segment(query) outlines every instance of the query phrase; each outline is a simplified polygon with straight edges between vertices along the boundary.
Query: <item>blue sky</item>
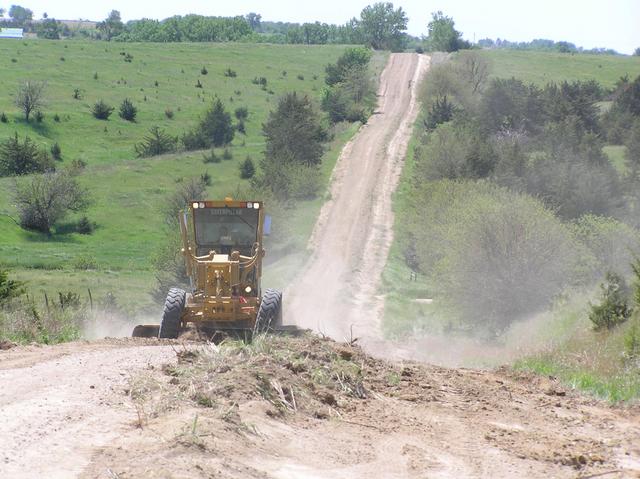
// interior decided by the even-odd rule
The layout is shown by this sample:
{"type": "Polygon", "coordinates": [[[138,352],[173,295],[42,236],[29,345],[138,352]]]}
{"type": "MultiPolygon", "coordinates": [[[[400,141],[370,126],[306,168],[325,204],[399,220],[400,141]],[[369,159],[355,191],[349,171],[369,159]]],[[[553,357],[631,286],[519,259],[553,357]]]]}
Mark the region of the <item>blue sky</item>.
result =
{"type": "MultiPolygon", "coordinates": [[[[498,37],[516,41],[524,41],[539,38],[570,41],[585,48],[600,47],[613,48],[623,53],[632,53],[635,48],[640,47],[640,0],[530,0],[525,2],[517,0],[453,0],[441,1],[419,0],[394,1],[394,6],[402,6],[409,16],[409,34],[418,35],[424,34],[432,11],[441,10],[454,18],[457,28],[470,40],[488,37],[498,37]]],[[[79,2],[75,0],[28,0],[11,2],[0,0],[0,7],[8,8],[13,2],[32,9],[38,19],[45,11],[52,17],[70,19],[84,18],[94,20],[103,19],[111,9],[119,9],[124,20],[147,17],[159,19],[178,14],[196,13],[206,15],[242,15],[252,11],[262,14],[263,19],[301,22],[318,20],[329,23],[342,23],[359,14],[363,7],[374,2],[355,0],[323,0],[319,1],[289,0],[211,0],[207,1],[185,0],[170,2],[154,0],[119,0],[79,2]]]]}

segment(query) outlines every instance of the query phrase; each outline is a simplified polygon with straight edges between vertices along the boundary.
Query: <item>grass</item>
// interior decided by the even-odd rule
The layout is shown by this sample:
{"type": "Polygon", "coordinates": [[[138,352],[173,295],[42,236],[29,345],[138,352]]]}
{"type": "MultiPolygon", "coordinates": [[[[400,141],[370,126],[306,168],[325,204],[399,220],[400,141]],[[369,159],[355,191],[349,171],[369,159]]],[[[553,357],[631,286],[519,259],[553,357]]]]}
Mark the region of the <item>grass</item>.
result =
{"type": "Polygon", "coordinates": [[[579,80],[596,80],[606,88],[613,88],[620,77],[628,75],[630,79],[640,76],[640,57],[616,56],[612,55],[568,54],[546,52],[524,51],[502,49],[500,50],[482,50],[481,54],[491,61],[492,69],[491,77],[513,77],[542,86],[550,82],[555,82],[579,80]]]}
{"type": "Polygon", "coordinates": [[[627,168],[625,162],[625,155],[626,147],[622,145],[608,145],[604,147],[604,151],[607,156],[609,160],[614,166],[619,174],[623,175],[627,173],[627,168]]]}
{"type": "MultiPolygon", "coordinates": [[[[289,90],[304,92],[319,101],[323,82],[325,65],[337,59],[345,46],[282,46],[239,44],[123,44],[87,41],[0,41],[0,90],[8,93],[0,97],[0,112],[5,112],[10,122],[0,124],[0,142],[16,132],[23,138],[26,134],[47,150],[56,142],[62,147],[62,166],[80,158],[88,165],[79,181],[92,192],[94,201],[86,215],[98,225],[92,236],[73,233],[73,225],[81,215],[70,218],[53,237],[21,230],[15,223],[16,211],[10,201],[14,178],[0,178],[0,262],[12,267],[17,278],[28,281],[30,289],[52,293],[74,290],[84,294],[89,286],[97,297],[112,291],[129,310],[148,308],[152,304],[147,294],[154,281],[149,259],[166,234],[159,209],[164,197],[182,180],[208,172],[212,177],[208,197],[224,197],[248,181],[240,179],[239,166],[248,154],[258,163],[264,147],[261,126],[280,95],[289,90]],[[202,163],[202,152],[179,153],[141,159],[135,157],[134,147],[152,126],[158,126],[177,136],[195,125],[216,95],[221,98],[230,112],[241,106],[249,108],[249,118],[245,121],[247,136],[237,134],[231,148],[234,160],[211,164],[202,163]],[[28,79],[47,80],[44,123],[26,123],[13,103],[13,96],[20,83],[28,79]],[[127,122],[117,116],[117,108],[124,98],[130,98],[139,110],[135,123],[127,122]],[[108,121],[96,120],[90,113],[91,106],[101,98],[116,109],[108,121]],[[96,266],[94,272],[77,269],[87,259],[96,266]],[[265,89],[252,83],[253,78],[265,76],[268,82],[265,89]],[[237,78],[228,78],[223,74],[227,67],[237,71],[237,78]],[[124,62],[122,51],[134,56],[132,63],[124,62]],[[168,119],[164,113],[168,108],[174,111],[174,119],[168,119]],[[75,88],[81,91],[81,100],[72,98],[75,88]],[[200,72],[204,65],[209,72],[206,76],[200,72]],[[204,88],[195,88],[197,80],[204,88]],[[56,113],[62,121],[53,121],[56,113]]],[[[308,237],[322,202],[322,198],[300,204],[293,215],[291,228],[303,239],[308,237]]],[[[323,175],[327,182],[342,145],[357,131],[357,124],[339,129],[324,158],[323,175]]],[[[287,268],[282,267],[282,278],[271,275],[275,283],[283,283],[287,268]]],[[[379,62],[385,61],[385,55],[377,55],[379,62]]]]}

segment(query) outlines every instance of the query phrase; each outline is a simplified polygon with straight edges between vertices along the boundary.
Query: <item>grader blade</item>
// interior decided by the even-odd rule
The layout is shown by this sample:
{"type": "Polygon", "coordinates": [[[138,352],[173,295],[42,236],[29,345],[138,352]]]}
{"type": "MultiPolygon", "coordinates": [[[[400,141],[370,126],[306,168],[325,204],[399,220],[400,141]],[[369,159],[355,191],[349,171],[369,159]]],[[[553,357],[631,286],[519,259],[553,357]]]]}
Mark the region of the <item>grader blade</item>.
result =
{"type": "Polygon", "coordinates": [[[157,338],[159,333],[160,325],[136,325],[132,333],[132,337],[151,338],[157,338]]]}

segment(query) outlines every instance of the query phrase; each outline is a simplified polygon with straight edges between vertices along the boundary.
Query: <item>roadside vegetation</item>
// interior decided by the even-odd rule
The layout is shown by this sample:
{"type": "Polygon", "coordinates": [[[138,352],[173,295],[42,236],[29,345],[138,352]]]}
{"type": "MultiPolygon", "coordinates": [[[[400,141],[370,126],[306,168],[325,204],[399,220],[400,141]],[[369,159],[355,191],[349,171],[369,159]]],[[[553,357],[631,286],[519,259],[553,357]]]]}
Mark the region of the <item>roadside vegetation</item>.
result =
{"type": "MultiPolygon", "coordinates": [[[[412,150],[395,203],[398,239],[385,273],[385,287],[390,291],[384,329],[392,337],[429,333],[479,336],[499,342],[507,341],[511,328],[553,309],[575,295],[597,296],[598,284],[603,283],[601,297],[583,312],[590,335],[620,347],[615,361],[619,372],[630,366],[637,374],[637,363],[619,360],[625,341],[635,344],[634,307],[627,283],[633,280],[633,260],[640,251],[640,205],[635,132],[640,116],[634,111],[640,78],[621,77],[613,87],[603,87],[595,78],[537,85],[518,78],[495,78],[486,55],[469,50],[432,66],[422,88],[423,115],[416,126],[412,150]],[[605,152],[604,145],[624,145],[624,169],[615,166],[605,152]],[[612,102],[604,114],[598,104],[603,101],[612,102]],[[433,305],[420,299],[433,299],[433,305]]],[[[620,393],[626,398],[640,394],[636,381],[631,393],[620,393]]]]}

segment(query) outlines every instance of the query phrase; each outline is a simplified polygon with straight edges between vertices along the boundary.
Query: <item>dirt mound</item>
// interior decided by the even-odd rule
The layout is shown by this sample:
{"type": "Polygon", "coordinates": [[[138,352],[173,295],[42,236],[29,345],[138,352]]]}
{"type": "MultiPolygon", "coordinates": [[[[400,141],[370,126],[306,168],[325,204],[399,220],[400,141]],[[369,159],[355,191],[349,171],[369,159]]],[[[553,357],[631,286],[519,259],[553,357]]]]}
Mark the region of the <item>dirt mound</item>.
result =
{"type": "Polygon", "coordinates": [[[299,338],[264,336],[249,344],[229,340],[219,345],[174,346],[176,360],[133,376],[124,390],[136,407],[129,431],[96,454],[83,477],[272,477],[276,478],[375,477],[577,477],[608,472],[612,478],[640,474],[640,451],[636,443],[640,433],[638,409],[620,411],[562,389],[552,378],[535,379],[506,370],[494,372],[440,368],[411,363],[392,363],[370,357],[358,347],[307,334],[299,338]]]}

